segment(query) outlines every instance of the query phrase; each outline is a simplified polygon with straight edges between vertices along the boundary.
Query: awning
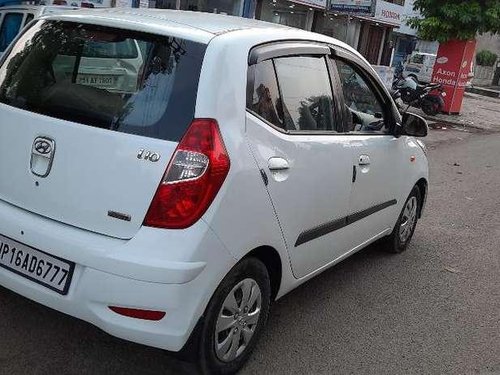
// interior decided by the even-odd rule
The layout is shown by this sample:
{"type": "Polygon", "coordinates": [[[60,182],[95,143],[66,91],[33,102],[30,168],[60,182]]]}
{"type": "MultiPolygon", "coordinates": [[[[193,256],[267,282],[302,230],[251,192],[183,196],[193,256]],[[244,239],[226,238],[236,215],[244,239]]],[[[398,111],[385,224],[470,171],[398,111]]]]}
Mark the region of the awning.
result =
{"type": "Polygon", "coordinates": [[[374,24],[378,24],[381,26],[396,28],[399,28],[401,25],[397,23],[393,23],[375,18],[376,17],[371,17],[359,16],[355,15],[352,17],[359,19],[363,21],[369,22],[374,24]]]}
{"type": "Polygon", "coordinates": [[[327,2],[326,0],[288,0],[291,1],[291,2],[307,6],[320,9],[326,10],[327,2]]]}
{"type": "Polygon", "coordinates": [[[22,1],[16,0],[0,0],[0,8],[1,6],[12,5],[19,5],[23,3],[22,1]]]}

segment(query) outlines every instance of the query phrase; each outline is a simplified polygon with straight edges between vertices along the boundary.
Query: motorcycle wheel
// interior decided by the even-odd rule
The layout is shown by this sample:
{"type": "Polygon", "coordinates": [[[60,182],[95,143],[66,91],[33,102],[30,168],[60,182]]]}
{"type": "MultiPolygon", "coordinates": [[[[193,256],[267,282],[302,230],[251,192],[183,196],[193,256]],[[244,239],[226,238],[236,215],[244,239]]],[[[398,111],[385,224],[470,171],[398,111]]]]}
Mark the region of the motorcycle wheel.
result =
{"type": "Polygon", "coordinates": [[[438,103],[432,102],[426,102],[428,103],[423,103],[421,108],[426,115],[432,116],[436,116],[440,111],[440,106],[438,103]]]}

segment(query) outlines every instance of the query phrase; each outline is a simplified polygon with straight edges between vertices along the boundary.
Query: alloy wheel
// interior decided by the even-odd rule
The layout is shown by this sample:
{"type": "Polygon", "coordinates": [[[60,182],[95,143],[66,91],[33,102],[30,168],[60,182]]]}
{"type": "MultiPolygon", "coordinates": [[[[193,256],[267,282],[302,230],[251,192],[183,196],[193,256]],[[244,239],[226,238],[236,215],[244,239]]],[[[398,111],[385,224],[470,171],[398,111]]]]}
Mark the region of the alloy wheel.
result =
{"type": "Polygon", "coordinates": [[[399,237],[402,244],[406,243],[411,235],[417,219],[417,212],[418,204],[417,197],[412,196],[407,202],[404,209],[399,230],[399,237]]]}
{"type": "Polygon", "coordinates": [[[225,299],[217,319],[215,330],[215,352],[219,360],[225,362],[229,362],[240,356],[248,346],[256,330],[262,307],[262,296],[260,288],[256,281],[250,278],[246,278],[234,286],[225,299]]]}

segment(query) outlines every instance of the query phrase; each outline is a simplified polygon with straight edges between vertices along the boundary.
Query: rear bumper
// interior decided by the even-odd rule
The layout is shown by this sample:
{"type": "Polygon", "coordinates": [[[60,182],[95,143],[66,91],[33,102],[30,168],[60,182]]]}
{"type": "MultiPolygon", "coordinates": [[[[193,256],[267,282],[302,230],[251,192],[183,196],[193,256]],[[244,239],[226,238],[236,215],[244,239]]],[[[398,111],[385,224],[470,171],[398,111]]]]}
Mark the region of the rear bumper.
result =
{"type": "Polygon", "coordinates": [[[168,231],[143,227],[134,238],[128,241],[118,240],[80,230],[37,216],[0,201],[0,233],[27,245],[76,263],[74,275],[68,294],[64,296],[0,267],[0,285],[44,305],[91,323],[112,335],[131,341],[172,351],[178,351],[183,347],[220,281],[235,263],[234,259],[207,225],[202,220],[187,231],[168,231]],[[108,305],[166,312],[166,316],[161,321],[148,321],[121,316],[110,310],[108,305]]]}

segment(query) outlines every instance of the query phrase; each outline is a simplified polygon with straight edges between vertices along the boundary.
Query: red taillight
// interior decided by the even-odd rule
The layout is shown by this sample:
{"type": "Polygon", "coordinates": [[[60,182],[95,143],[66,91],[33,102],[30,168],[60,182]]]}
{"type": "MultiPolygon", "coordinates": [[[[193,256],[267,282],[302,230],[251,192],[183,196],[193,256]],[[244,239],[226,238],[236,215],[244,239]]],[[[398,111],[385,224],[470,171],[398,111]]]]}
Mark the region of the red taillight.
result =
{"type": "Polygon", "coordinates": [[[112,306],[109,306],[109,309],[118,314],[121,315],[138,319],[156,321],[163,319],[166,313],[162,311],[157,311],[137,309],[128,308],[112,306]]]}
{"type": "Polygon", "coordinates": [[[217,124],[215,119],[195,119],[192,123],[178,145],[170,161],[164,176],[150,206],[144,221],[144,225],[154,227],[174,229],[186,228],[197,222],[210,205],[218,192],[228,173],[230,166],[230,161],[217,124]]]}

